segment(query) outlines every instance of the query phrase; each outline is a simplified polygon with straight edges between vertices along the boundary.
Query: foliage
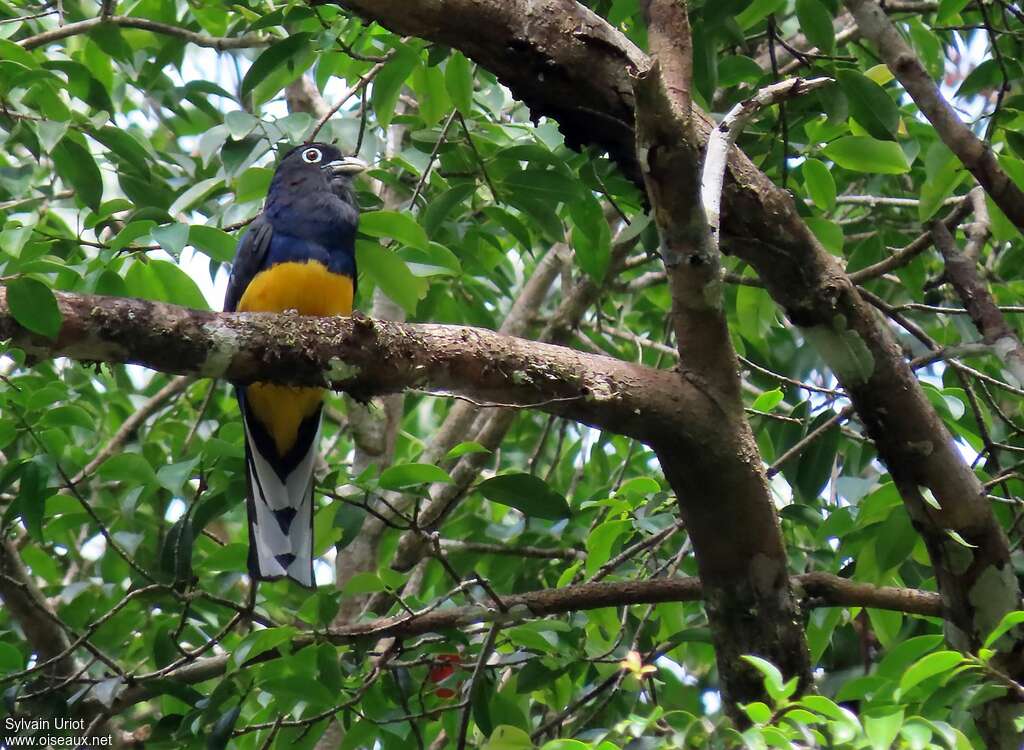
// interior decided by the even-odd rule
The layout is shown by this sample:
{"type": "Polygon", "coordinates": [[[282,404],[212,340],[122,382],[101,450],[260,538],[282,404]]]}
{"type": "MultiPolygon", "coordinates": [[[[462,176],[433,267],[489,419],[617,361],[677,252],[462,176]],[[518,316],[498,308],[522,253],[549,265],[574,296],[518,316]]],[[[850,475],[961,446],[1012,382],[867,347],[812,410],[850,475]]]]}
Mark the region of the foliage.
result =
{"type": "MultiPolygon", "coordinates": [[[[489,661],[477,667],[487,625],[407,639],[381,670],[374,668],[374,640],[333,641],[322,635],[344,599],[372,594],[372,614],[393,614],[584,582],[698,574],[670,492],[647,447],[528,409],[519,413],[496,451],[469,434],[436,465],[421,456],[454,402],[407,393],[392,465],[352,475],[354,405],[333,394],[323,442],[327,468],[318,497],[316,551],[332,559],[359,539],[368,504],[388,490],[416,500],[382,535],[373,568],[311,594],[281,582],[260,586],[255,619],[248,618],[242,432],[234,399],[226,383],[180,381],[133,367],[93,367],[65,361],[32,363],[12,348],[0,360],[0,512],[3,534],[58,618],[83,672],[54,687],[30,669],[43,658],[11,606],[0,610],[0,668],[5,710],[58,715],[107,707],[116,731],[148,735],[147,748],[313,748],[335,715],[345,727],[344,748],[428,746],[443,730],[453,745],[465,707],[473,745],[488,748],[719,747],[738,740],[750,747],[965,748],[978,741],[968,709],[1008,690],[982,659],[944,650],[939,619],[861,607],[809,607],[806,625],[820,693],[799,698],[771,665],[759,662],[772,701],[742,707],[752,726],[736,729],[717,707],[717,675],[705,614],[697,601],[621,606],[516,621],[498,631],[489,661]],[[444,559],[431,558],[412,574],[390,568],[399,540],[432,487],[453,482],[458,461],[475,461],[470,490],[439,528],[444,559]],[[181,681],[175,670],[220,657],[224,667],[202,682],[181,681]],[[543,556],[494,554],[477,543],[548,552],[543,556]],[[147,418],[119,433],[140,408],[147,418]]],[[[368,312],[380,292],[414,320],[498,328],[523,285],[553,246],[570,245],[566,284],[589,280],[602,291],[564,343],[659,368],[675,365],[665,323],[671,308],[642,194],[605,155],[568,149],[553,121],[536,122],[493,76],[453,50],[371,26],[333,5],[247,0],[229,6],[161,0],[122,2],[117,12],[211,37],[252,38],[235,50],[198,47],[179,35],[106,23],[26,50],[23,41],[58,26],[56,7],[8,0],[0,13],[0,274],[12,312],[25,327],[51,337],[60,327],[51,290],[134,296],[215,310],[239,230],[259,212],[277,153],[309,135],[317,116],[284,106],[284,88],[307,70],[329,106],[364,75],[374,77],[319,134],[373,164],[358,193],[363,209],[358,307],[368,312]],[[614,247],[634,238],[638,244],[610,279],[614,247]],[[386,151],[388,127],[402,136],[397,150],[386,151]]],[[[852,273],[889,257],[971,186],[967,174],[865,46],[840,44],[833,30],[838,5],[820,0],[693,3],[696,97],[706,109],[720,114],[774,78],[764,39],[797,32],[835,57],[814,57],[796,72],[836,77],[837,84],[760,116],[738,143],[772,179],[792,190],[809,227],[852,273]]],[[[748,411],[778,504],[793,572],[827,571],[866,584],[936,589],[925,549],[861,425],[835,417],[847,400],[817,355],[759,286],[734,282],[725,291],[732,341],[743,360],[748,411]]],[[[930,251],[863,284],[908,321],[899,338],[911,356],[947,346],[960,359],[920,367],[926,393],[991,493],[996,512],[1019,547],[1020,392],[993,356],[960,347],[980,338],[942,276],[942,257],[930,251]]],[[[994,100],[1005,75],[1020,81],[1020,18],[1005,12],[999,17],[1001,64],[987,58],[960,82],[961,102],[976,111],[1008,174],[1024,176],[1019,92],[994,100]]],[[[974,32],[949,29],[984,24],[974,3],[944,2],[903,25],[933,76],[974,32]]],[[[1020,313],[1024,242],[990,201],[992,240],[981,255],[982,271],[999,304],[1020,313]]],[[[588,5],[642,46],[647,32],[633,0],[595,0],[588,5]]],[[[94,2],[63,0],[61,21],[69,25],[98,15],[94,2]]],[[[535,336],[563,299],[556,282],[527,333],[535,336]]],[[[726,257],[732,280],[751,278],[741,263],[726,257]]]]}

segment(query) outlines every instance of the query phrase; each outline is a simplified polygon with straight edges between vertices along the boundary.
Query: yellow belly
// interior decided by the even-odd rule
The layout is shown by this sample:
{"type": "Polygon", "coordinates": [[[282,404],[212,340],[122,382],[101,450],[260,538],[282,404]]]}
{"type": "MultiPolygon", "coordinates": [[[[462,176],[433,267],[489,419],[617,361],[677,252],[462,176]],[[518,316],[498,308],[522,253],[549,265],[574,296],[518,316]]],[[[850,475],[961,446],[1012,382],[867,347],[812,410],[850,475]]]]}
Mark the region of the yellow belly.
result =
{"type": "MultiPolygon", "coordinates": [[[[318,261],[280,263],[256,275],[247,287],[238,305],[238,310],[244,312],[279,312],[294,310],[303,315],[320,316],[347,315],[351,313],[353,298],[353,284],[351,278],[331,272],[318,261]]],[[[265,383],[254,383],[247,387],[246,398],[252,411],[267,429],[274,441],[279,456],[284,457],[295,443],[301,421],[314,413],[322,401],[323,388],[303,388],[265,383]]]]}

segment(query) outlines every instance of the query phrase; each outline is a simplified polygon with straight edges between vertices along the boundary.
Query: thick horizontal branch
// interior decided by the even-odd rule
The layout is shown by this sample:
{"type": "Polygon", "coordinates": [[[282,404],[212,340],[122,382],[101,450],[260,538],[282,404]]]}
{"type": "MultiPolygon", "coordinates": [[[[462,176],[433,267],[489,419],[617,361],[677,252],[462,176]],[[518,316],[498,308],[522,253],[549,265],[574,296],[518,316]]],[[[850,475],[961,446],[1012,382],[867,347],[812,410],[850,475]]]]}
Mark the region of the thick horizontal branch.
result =
{"type": "MultiPolygon", "coordinates": [[[[558,589],[546,589],[523,594],[501,596],[507,612],[480,605],[474,605],[430,610],[420,614],[385,617],[332,630],[316,637],[302,636],[293,641],[293,648],[299,648],[324,639],[338,645],[369,639],[392,637],[406,638],[433,632],[442,632],[482,622],[513,621],[599,608],[669,602],[694,602],[702,599],[701,583],[695,577],[647,580],[587,583],[558,589]]],[[[940,594],[921,590],[869,585],[822,572],[793,576],[792,587],[806,597],[806,605],[811,607],[862,606],[940,618],[943,612],[940,594]]],[[[168,679],[187,684],[203,682],[223,674],[231,657],[227,654],[198,660],[164,676],[168,679]]],[[[116,700],[115,713],[154,696],[153,690],[143,682],[128,689],[116,700]]],[[[263,658],[273,658],[274,652],[268,652],[263,658]]]]}
{"type": "Polygon", "coordinates": [[[195,45],[219,50],[240,49],[268,46],[276,39],[272,37],[255,34],[248,34],[237,37],[216,37],[204,35],[181,27],[136,17],[116,16],[100,16],[61,26],[21,40],[17,43],[28,51],[72,36],[87,33],[93,29],[104,24],[123,28],[131,28],[179,38],[195,45]]]}
{"type": "Polygon", "coordinates": [[[237,383],[264,381],[296,385],[322,385],[360,398],[412,389],[440,395],[454,395],[486,404],[538,409],[648,442],[671,435],[705,442],[716,432],[714,407],[700,391],[676,374],[471,327],[400,323],[370,319],[360,315],[349,318],[313,318],[289,314],[220,314],[134,299],[58,293],[63,324],[55,341],[26,330],[17,323],[7,306],[5,290],[0,292],[0,339],[36,358],[66,357],[85,362],[131,363],[170,373],[224,378],[237,383]]]}

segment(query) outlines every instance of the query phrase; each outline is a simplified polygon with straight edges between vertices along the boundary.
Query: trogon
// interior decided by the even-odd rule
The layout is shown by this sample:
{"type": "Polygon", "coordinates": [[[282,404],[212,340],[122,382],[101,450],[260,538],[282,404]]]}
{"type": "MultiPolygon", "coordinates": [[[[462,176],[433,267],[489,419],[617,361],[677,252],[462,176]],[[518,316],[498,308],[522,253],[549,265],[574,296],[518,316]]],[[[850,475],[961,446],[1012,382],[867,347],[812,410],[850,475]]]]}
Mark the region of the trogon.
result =
{"type": "MultiPolygon", "coordinates": [[[[286,153],[274,173],[262,213],[249,226],[238,245],[224,304],[225,311],[256,312],[294,311],[302,315],[327,316],[351,314],[356,287],[355,241],[359,212],[352,180],[366,165],[357,159],[345,157],[334,145],[309,142],[286,153]]],[[[254,579],[271,580],[287,577],[306,587],[313,587],[313,486],[322,415],[323,389],[259,383],[235,386],[245,432],[248,494],[249,568],[254,579]]]]}

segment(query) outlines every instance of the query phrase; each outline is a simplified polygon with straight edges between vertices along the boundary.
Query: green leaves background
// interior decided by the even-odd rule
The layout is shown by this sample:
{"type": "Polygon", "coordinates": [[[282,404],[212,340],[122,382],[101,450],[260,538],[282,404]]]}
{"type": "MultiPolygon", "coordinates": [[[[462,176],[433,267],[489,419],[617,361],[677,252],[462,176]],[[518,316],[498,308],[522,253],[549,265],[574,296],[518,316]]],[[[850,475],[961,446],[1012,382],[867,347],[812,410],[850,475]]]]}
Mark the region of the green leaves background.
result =
{"type": "MultiPolygon", "coordinates": [[[[532,123],[528,109],[461,52],[366,25],[333,5],[244,1],[229,6],[142,0],[120,4],[121,14],[246,43],[223,50],[190,45],[182,37],[110,24],[27,50],[21,42],[57,25],[52,15],[29,19],[37,4],[0,2],[0,279],[16,320],[39,336],[57,336],[61,318],[52,291],[129,295],[204,308],[220,304],[204,294],[222,280],[243,226],[260,210],[277,151],[306,137],[317,117],[284,104],[285,87],[306,71],[328,105],[381,63],[369,88],[352,97],[320,135],[373,164],[358,193],[365,212],[357,250],[361,271],[357,307],[368,311],[378,291],[398,304],[411,320],[499,327],[521,286],[555,244],[568,243],[566,281],[605,280],[616,235],[638,240],[625,270],[606,286],[565,344],[652,366],[674,366],[664,326],[670,306],[642,196],[605,155],[566,148],[554,122],[532,123]],[[384,154],[388,126],[405,132],[397,152],[384,154]],[[371,179],[390,187],[399,205],[383,206],[371,179]]],[[[245,600],[244,457],[236,404],[224,384],[179,381],[133,368],[92,368],[63,362],[28,365],[22,352],[6,349],[0,363],[0,518],[28,570],[73,633],[104,619],[148,573],[175,592],[197,577],[203,594],[187,605],[166,590],[132,598],[94,630],[91,642],[147,678],[152,695],[141,712],[117,717],[126,731],[150,724],[153,748],[262,747],[279,715],[299,721],[356,698],[355,710],[341,710],[349,747],[401,748],[456,732],[454,700],[439,697],[429,675],[433,659],[458,654],[457,684],[465,684],[481,639],[458,632],[413,644],[401,667],[364,689],[367,647],[320,642],[293,648],[296,633],[331,623],[341,596],[327,587],[312,595],[277,584],[261,589],[260,608],[275,625],[250,631],[225,628],[245,600]],[[215,639],[230,663],[226,674],[192,686],[153,674],[182,658],[174,642],[192,649],[215,639]],[[129,434],[108,457],[101,450],[141,411],[129,434]],[[111,537],[67,487],[70,476],[111,537]]],[[[422,462],[422,451],[451,405],[409,394],[391,468],[348,476],[353,443],[345,400],[331,396],[325,488],[352,485],[352,497],[318,501],[316,549],[322,554],[358,540],[368,495],[402,491],[425,501],[431,487],[455,482],[454,460],[474,456],[484,471],[441,529],[452,570],[483,576],[500,593],[517,593],[602,578],[628,580],[697,572],[669,494],[651,453],[630,441],[531,412],[519,413],[497,452],[467,441],[437,465],[422,462]],[[547,557],[494,555],[472,544],[549,550],[547,557]],[[658,535],[663,539],[603,573],[621,552],[658,535]]],[[[778,111],[767,112],[746,131],[739,144],[771,178],[791,189],[812,231],[855,272],[890,256],[968,187],[964,172],[868,51],[835,42],[836,3],[821,0],[692,3],[698,99],[718,114],[774,79],[761,45],[771,22],[838,57],[812,59],[798,74],[833,76],[836,85],[787,104],[785,130],[778,111]],[[909,201],[871,204],[865,195],[909,201]]],[[[606,608],[519,624],[500,637],[492,677],[472,695],[473,723],[485,748],[533,747],[532,728],[612,676],[632,643],[643,653],[662,648],[655,692],[628,680],[595,710],[590,727],[604,733],[544,747],[604,747],[665,733],[693,746],[732,734],[706,701],[718,687],[705,615],[698,604],[668,603],[648,608],[606,608]]],[[[822,674],[821,694],[791,707],[786,685],[762,664],[774,704],[745,709],[765,743],[820,732],[836,747],[882,747],[897,733],[906,747],[965,747],[965,707],[990,696],[990,686],[942,648],[938,622],[883,610],[817,609],[808,614],[808,638],[822,674]],[[878,663],[864,676],[861,636],[867,626],[878,644],[878,663]],[[857,700],[862,717],[836,705],[857,700]]],[[[835,571],[864,583],[934,588],[924,549],[861,427],[855,422],[829,427],[809,449],[776,465],[774,480],[793,571],[835,571]]],[[[773,465],[847,402],[813,350],[757,286],[729,284],[725,296],[734,345],[743,356],[752,422],[764,460],[773,465]]],[[[986,455],[975,468],[990,483],[1022,449],[1018,397],[993,358],[976,358],[969,364],[989,379],[982,387],[941,366],[927,370],[928,394],[964,450],[979,452],[988,438],[1004,446],[1001,464],[986,455]]],[[[942,347],[976,340],[964,317],[912,306],[955,306],[947,290],[929,283],[942,273],[938,257],[927,256],[864,283],[869,291],[900,309],[942,347]]],[[[348,581],[345,594],[378,593],[379,614],[397,614],[445,599],[456,585],[436,559],[424,566],[418,595],[395,600],[408,575],[389,568],[401,532],[387,531],[376,568],[348,581]]],[[[904,29],[934,76],[955,39],[948,27],[978,25],[979,10],[963,2],[940,2],[936,11],[907,21],[904,29]]],[[[1002,305],[1021,306],[1023,256],[1019,234],[994,210],[985,277],[1002,305]]],[[[32,651],[9,612],[0,610],[0,674],[5,688],[31,692],[32,651]]],[[[1021,174],[1023,101],[1013,89],[992,121],[992,144],[1010,175],[1021,174]]],[[[636,2],[594,0],[588,5],[643,47],[646,35],[636,2]]],[[[115,700],[125,686],[98,662],[65,701],[115,700]]],[[[1001,85],[1003,70],[986,60],[958,85],[964,101],[1001,85]]],[[[279,729],[270,747],[312,747],[325,729],[324,721],[279,729]]],[[[1007,502],[1024,491],[1015,470],[990,489],[1007,502]]],[[[557,284],[526,333],[535,336],[562,298],[557,284]]],[[[64,0],[66,23],[93,18],[94,4],[64,0]]],[[[1016,74],[1019,34],[997,42],[1016,74]]],[[[750,279],[750,271],[727,256],[733,277],[750,279]]],[[[1009,527],[1010,502],[996,510],[1009,527]]]]}

